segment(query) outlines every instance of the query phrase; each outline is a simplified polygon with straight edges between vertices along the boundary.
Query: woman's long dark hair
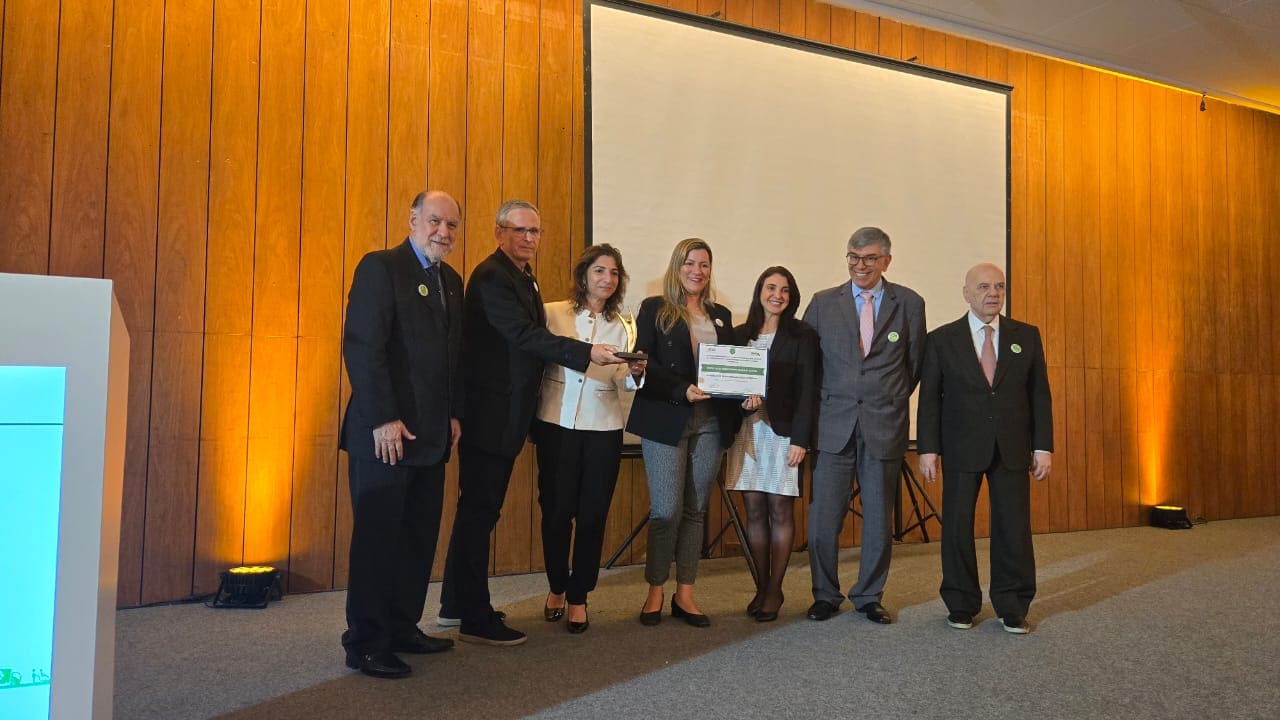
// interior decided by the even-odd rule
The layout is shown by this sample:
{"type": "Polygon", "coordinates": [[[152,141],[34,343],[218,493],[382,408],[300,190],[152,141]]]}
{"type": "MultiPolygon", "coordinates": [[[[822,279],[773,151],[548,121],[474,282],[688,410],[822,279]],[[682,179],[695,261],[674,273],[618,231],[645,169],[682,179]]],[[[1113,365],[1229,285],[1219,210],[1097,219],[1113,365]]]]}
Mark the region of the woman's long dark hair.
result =
{"type": "Polygon", "coordinates": [[[763,271],[755,284],[746,320],[749,339],[757,339],[765,320],[765,314],[760,299],[763,286],[767,278],[774,275],[781,275],[785,277],[790,288],[789,301],[779,316],[779,332],[794,336],[801,332],[801,322],[795,318],[801,299],[801,294],[793,274],[784,266],[771,266],[763,271]]]}
{"type": "Polygon", "coordinates": [[[624,299],[628,279],[628,275],[623,264],[621,253],[607,242],[599,245],[588,246],[574,265],[572,272],[573,281],[572,306],[575,311],[581,311],[587,307],[587,274],[592,265],[602,256],[611,257],[615,262],[618,273],[618,284],[614,293],[605,300],[603,313],[606,319],[613,320],[619,316],[619,308],[624,299]]]}

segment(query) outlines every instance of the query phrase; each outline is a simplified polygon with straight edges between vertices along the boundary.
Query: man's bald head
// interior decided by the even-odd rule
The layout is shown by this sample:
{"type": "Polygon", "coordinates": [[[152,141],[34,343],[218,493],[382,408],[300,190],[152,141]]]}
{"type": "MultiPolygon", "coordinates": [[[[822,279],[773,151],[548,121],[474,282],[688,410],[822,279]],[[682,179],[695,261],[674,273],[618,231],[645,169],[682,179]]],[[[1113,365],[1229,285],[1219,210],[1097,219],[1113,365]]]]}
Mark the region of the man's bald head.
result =
{"type": "Polygon", "coordinates": [[[966,274],[963,294],[975,316],[985,323],[989,323],[999,314],[1004,304],[1006,288],[1005,276],[1000,267],[990,263],[981,263],[972,267],[966,274]]]}

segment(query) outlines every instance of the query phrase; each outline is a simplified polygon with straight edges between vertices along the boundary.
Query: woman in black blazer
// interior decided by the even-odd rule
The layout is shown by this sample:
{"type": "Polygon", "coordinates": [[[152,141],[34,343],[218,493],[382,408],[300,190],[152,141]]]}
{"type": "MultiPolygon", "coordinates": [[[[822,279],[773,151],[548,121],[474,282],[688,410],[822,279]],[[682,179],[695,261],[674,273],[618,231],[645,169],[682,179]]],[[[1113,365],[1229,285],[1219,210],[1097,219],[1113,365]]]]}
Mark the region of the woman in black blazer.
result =
{"type": "Polygon", "coordinates": [[[794,498],[800,495],[801,466],[812,438],[818,383],[818,341],[813,329],[794,317],[802,299],[793,274],[783,266],[768,267],[757,280],[746,323],[735,328],[736,343],[768,349],[767,400],[755,395],[741,403],[748,416],[728,455],[726,483],[731,489],[742,491],[748,517],[747,537],[750,554],[758,571],[756,594],[746,609],[759,622],[775,621],[783,600],[782,585],[794,538],[794,498]]]}
{"type": "Polygon", "coordinates": [[[693,589],[702,542],[705,511],[724,448],[731,442],[742,417],[735,401],[713,399],[696,386],[697,350],[701,344],[734,344],[730,310],[714,302],[711,286],[712,251],[705,241],[692,237],[677,244],[664,277],[664,295],[645,298],[638,313],[636,350],[648,354],[643,384],[635,398],[626,429],[640,437],[651,499],[646,569],[650,590],[640,615],[642,624],[657,625],[664,605],[664,589],[673,559],[677,567],[677,587],[671,602],[671,614],[696,627],[707,627],[711,622],[694,604],[693,589]]]}

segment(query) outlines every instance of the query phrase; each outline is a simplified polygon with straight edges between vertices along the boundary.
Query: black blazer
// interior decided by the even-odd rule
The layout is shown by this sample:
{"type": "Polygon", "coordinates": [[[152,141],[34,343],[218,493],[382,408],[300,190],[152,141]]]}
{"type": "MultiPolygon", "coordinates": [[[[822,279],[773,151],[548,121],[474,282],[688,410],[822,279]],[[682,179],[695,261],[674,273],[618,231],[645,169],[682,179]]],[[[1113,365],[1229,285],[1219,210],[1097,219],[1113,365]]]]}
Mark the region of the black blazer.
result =
{"type": "Polygon", "coordinates": [[[463,338],[463,364],[465,376],[466,400],[461,443],[486,452],[512,458],[519,454],[528,435],[535,412],[545,362],[553,362],[583,373],[590,363],[591,344],[553,334],[546,328],[544,307],[536,281],[526,269],[518,267],[498,248],[476,267],[469,280],[465,296],[465,328],[463,338]]]}
{"type": "MultiPolygon", "coordinates": [[[[627,431],[653,441],[673,446],[678,444],[693,410],[685,395],[688,387],[695,383],[697,370],[688,324],[679,320],[669,333],[663,333],[657,326],[657,315],[664,299],[655,295],[644,300],[637,315],[637,339],[635,351],[644,352],[649,356],[643,387],[636,393],[626,427],[627,431]]],[[[741,421],[740,400],[711,399],[703,402],[713,403],[720,423],[721,445],[726,448],[731,444],[741,421]]],[[[716,328],[717,344],[735,345],[730,311],[717,303],[709,314],[716,328]]]]}
{"type": "Polygon", "coordinates": [[[919,453],[941,453],[946,471],[981,472],[988,469],[997,444],[1004,465],[1012,470],[1027,470],[1033,450],[1053,451],[1052,403],[1040,333],[1037,327],[1001,316],[999,323],[999,349],[994,385],[988,384],[977,357],[967,315],[928,334],[921,378],[917,420],[917,448],[919,453]]]}
{"type": "Polygon", "coordinates": [[[429,466],[448,459],[451,444],[450,419],[462,416],[463,390],[459,369],[463,324],[463,282],[457,271],[440,262],[440,278],[446,297],[445,310],[431,297],[427,274],[407,240],[394,248],[367,253],[357,266],[350,289],[343,340],[343,356],[352,390],[341,428],[340,447],[356,457],[375,461],[372,429],[399,418],[418,439],[404,441],[404,465],[429,466]],[[425,297],[419,288],[429,288],[425,297]]]}
{"type": "MultiPolygon", "coordinates": [[[[790,438],[791,444],[808,449],[811,445],[817,405],[817,396],[820,378],[818,363],[818,339],[811,327],[801,321],[796,321],[796,334],[779,329],[768,352],[766,400],[768,418],[773,431],[781,436],[790,438]]],[[[743,324],[734,328],[735,344],[746,346],[751,339],[747,325],[743,324]]]]}

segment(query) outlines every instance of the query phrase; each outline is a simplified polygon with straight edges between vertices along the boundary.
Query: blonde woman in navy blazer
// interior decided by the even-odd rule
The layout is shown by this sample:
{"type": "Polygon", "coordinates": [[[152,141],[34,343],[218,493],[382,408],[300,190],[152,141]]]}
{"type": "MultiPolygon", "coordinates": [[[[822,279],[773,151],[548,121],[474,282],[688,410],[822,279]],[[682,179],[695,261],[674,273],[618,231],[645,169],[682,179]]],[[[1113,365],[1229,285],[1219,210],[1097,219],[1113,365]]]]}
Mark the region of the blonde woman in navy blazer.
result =
{"type": "MultiPolygon", "coordinates": [[[[551,623],[567,616],[567,630],[577,635],[588,630],[587,595],[597,583],[607,515],[616,483],[620,463],[624,420],[621,394],[636,389],[631,373],[641,374],[644,361],[631,363],[631,368],[622,364],[603,365],[592,363],[584,372],[552,363],[544,369],[537,415],[532,432],[537,448],[539,500],[545,569],[550,588],[544,607],[544,619],[551,623]]],[[[635,340],[620,310],[628,278],[619,251],[606,243],[587,247],[572,270],[574,285],[571,299],[546,304],[546,326],[553,334],[592,343],[602,343],[630,350],[635,340]]]]}
{"type": "Polygon", "coordinates": [[[703,535],[704,518],[710,492],[725,449],[732,440],[742,416],[736,400],[715,400],[696,386],[697,350],[700,344],[734,344],[730,310],[715,303],[711,288],[712,254],[706,241],[692,237],[677,244],[664,277],[664,295],[645,298],[637,315],[637,350],[649,355],[642,388],[637,392],[626,430],[640,436],[651,501],[648,534],[646,575],[650,588],[639,618],[644,625],[657,625],[661,618],[665,586],[673,559],[677,566],[677,586],[671,602],[671,614],[696,627],[709,627],[710,621],[697,607],[692,596],[703,535]]]}

